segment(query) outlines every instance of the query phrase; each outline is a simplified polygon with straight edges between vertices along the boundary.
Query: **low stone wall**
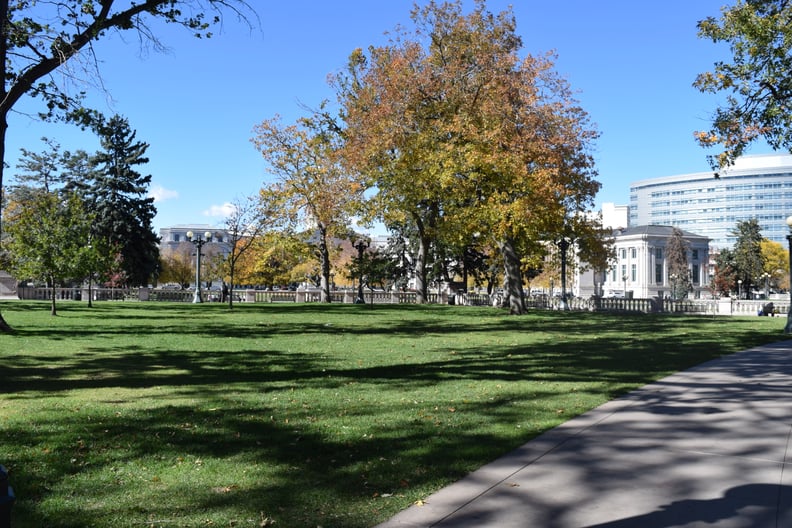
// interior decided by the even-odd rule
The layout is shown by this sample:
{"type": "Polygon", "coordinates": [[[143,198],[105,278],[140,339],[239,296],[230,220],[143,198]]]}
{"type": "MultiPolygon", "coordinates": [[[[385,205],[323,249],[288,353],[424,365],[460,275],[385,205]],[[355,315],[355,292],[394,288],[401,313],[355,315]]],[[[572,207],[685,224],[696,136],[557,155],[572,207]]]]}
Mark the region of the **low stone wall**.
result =
{"type": "MultiPolygon", "coordinates": [[[[763,300],[754,301],[729,298],[702,300],[687,299],[679,301],[666,299],[582,298],[570,297],[567,302],[569,309],[575,311],[605,311],[633,313],[663,313],[756,316],[768,302],[763,300]]],[[[123,289],[91,288],[90,295],[94,301],[140,301],[193,302],[195,290],[181,290],[141,288],[123,289]]],[[[320,290],[275,291],[236,289],[231,292],[236,302],[255,303],[320,303],[320,290]]],[[[432,304],[451,304],[467,306],[499,306],[499,295],[429,293],[427,301],[432,304]]],[[[365,304],[417,304],[416,292],[389,292],[364,290],[365,304]]],[[[89,296],[89,288],[57,288],[55,292],[58,300],[86,301],[89,296]]],[[[558,310],[562,308],[560,298],[536,297],[526,297],[527,308],[558,310]]],[[[48,288],[20,287],[17,292],[19,298],[25,300],[49,300],[51,294],[48,288]]],[[[331,292],[331,302],[351,304],[356,301],[358,294],[356,290],[337,290],[331,292]]],[[[774,315],[786,315],[789,309],[790,300],[772,300],[774,307],[774,315]]],[[[216,302],[220,300],[220,292],[203,290],[202,297],[205,302],[216,302]]]]}

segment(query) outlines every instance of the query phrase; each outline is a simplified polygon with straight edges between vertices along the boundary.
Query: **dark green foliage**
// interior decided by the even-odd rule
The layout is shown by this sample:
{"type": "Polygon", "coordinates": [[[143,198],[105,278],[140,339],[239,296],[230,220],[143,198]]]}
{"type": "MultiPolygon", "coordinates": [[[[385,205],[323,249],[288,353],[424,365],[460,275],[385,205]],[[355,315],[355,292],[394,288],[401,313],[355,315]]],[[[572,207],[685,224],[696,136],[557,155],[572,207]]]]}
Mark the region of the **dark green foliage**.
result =
{"type": "Polygon", "coordinates": [[[8,215],[9,252],[12,269],[18,277],[45,282],[51,289],[51,313],[56,316],[56,305],[55,288],[69,281],[87,276],[88,263],[92,257],[93,249],[88,243],[92,217],[85,211],[83,203],[76,194],[49,192],[39,189],[31,192],[25,202],[18,202],[8,215]]]}
{"type": "Polygon", "coordinates": [[[736,271],[736,280],[742,280],[742,285],[740,289],[744,292],[749,292],[763,272],[763,259],[761,249],[762,238],[760,226],[757,219],[738,222],[731,234],[737,238],[733,249],[734,267],[736,271]]]}
{"type": "Polygon", "coordinates": [[[146,197],[152,176],[143,176],[134,168],[148,162],[145,153],[149,145],[136,140],[136,133],[130,127],[127,119],[120,116],[115,116],[96,129],[101,141],[101,149],[90,161],[94,168],[93,181],[87,192],[88,207],[97,217],[93,230],[97,236],[107,240],[119,249],[121,264],[128,286],[146,285],[156,273],[159,261],[158,238],[153,230],[152,223],[156,213],[153,198],[146,197]]]}

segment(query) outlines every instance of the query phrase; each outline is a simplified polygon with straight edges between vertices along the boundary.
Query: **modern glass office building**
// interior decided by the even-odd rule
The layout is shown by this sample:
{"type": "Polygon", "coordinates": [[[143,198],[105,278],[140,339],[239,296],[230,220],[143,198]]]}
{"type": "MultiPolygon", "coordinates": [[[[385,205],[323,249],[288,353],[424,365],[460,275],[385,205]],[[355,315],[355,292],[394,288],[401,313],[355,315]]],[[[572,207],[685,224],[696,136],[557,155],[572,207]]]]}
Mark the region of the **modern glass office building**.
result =
{"type": "Polygon", "coordinates": [[[745,156],[737,160],[734,166],[719,172],[717,179],[713,172],[687,174],[636,181],[630,186],[630,226],[653,225],[675,226],[689,232],[708,237],[712,248],[732,247],[736,238],[730,234],[739,221],[757,219],[762,229],[762,236],[786,246],[786,235],[790,232],[785,219],[792,214],[792,155],[769,154],[745,156]]]}

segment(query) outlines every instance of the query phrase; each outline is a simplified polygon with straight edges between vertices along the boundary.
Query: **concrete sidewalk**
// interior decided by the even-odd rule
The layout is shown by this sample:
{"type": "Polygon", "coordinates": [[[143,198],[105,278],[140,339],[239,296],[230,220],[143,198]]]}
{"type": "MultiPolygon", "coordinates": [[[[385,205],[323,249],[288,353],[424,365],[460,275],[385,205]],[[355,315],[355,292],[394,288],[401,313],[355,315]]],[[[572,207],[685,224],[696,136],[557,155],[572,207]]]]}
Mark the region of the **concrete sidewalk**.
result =
{"type": "Polygon", "coordinates": [[[710,362],[666,378],[599,407],[556,428],[427,498],[423,506],[412,506],[376,528],[435,527],[562,528],[656,528],[665,527],[792,528],[792,443],[792,340],[759,347],[710,362]]]}

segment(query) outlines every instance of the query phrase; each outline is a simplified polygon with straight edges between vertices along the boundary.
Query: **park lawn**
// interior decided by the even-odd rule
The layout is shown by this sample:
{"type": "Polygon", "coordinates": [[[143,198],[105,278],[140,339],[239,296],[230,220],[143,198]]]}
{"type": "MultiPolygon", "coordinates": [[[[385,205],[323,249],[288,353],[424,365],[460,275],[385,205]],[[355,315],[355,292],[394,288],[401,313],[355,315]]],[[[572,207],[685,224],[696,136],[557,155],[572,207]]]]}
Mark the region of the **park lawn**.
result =
{"type": "Polygon", "coordinates": [[[0,304],[4,316],[17,333],[0,336],[0,464],[7,466],[17,499],[13,512],[13,528],[71,527],[261,527],[369,527],[554,426],[641,385],[706,360],[784,338],[784,318],[627,315],[539,311],[515,318],[498,309],[444,306],[277,304],[236,305],[232,311],[218,304],[97,303],[92,309],[81,303],[60,303],[58,317],[50,317],[47,303],[13,301],[0,304]]]}

